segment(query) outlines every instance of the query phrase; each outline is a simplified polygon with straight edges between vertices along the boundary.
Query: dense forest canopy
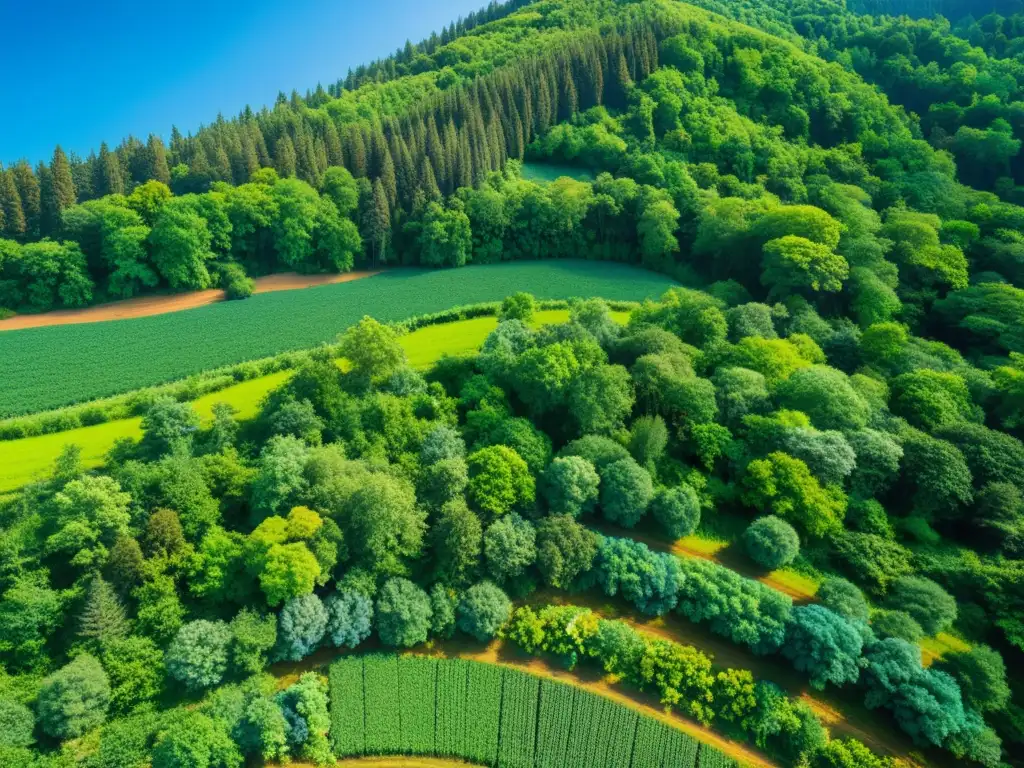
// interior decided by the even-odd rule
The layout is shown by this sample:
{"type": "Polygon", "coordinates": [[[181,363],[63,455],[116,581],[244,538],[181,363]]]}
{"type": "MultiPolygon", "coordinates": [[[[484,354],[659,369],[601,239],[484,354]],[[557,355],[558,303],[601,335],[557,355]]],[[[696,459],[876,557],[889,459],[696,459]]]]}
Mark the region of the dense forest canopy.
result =
{"type": "Polygon", "coordinates": [[[650,637],[584,609],[513,606],[539,588],[620,599],[641,613],[699,622],[748,653],[790,665],[817,689],[844,688],[843,706],[883,709],[908,740],[938,759],[995,766],[1024,752],[1024,711],[1017,696],[1024,641],[1024,160],[1024,18],[1002,4],[964,18],[962,3],[871,3],[849,8],[833,0],[543,1],[495,6],[330,86],[163,141],[128,139],[82,160],[56,150],[50,164],[18,164],[0,173],[0,307],[38,311],[162,289],[189,290],[219,284],[244,297],[249,275],[395,264],[452,267],[516,259],[572,257],[633,262],[673,276],[685,285],[635,309],[622,329],[599,300],[573,303],[568,324],[535,330],[531,296],[510,296],[480,354],[443,360],[425,376],[408,368],[393,329],[365,319],[340,340],[346,373],[321,349],[243,425],[222,407],[208,426],[184,403],[162,399],[145,413],[143,440],[119,444],[99,473],[84,472],[70,450],[47,478],[0,507],[0,709],[17,737],[0,736],[0,754],[14,766],[238,766],[244,758],[329,760],[325,691],[314,675],[278,693],[262,673],[270,660],[303,661],[320,647],[411,646],[458,631],[482,641],[496,636],[572,665],[589,660],[692,717],[752,743],[787,765],[885,767],[891,764],[856,741],[830,740],[810,706],[744,669],[717,669],[701,650],[650,637]],[[657,548],[694,532],[729,538],[750,569],[794,568],[821,586],[808,606],[720,564],[676,557],[657,548]],[[590,173],[541,183],[523,176],[523,163],[569,165],[590,173]],[[964,646],[924,667],[921,649],[954,630],[964,646]],[[194,728],[202,759],[188,755],[179,733],[194,728]]]}

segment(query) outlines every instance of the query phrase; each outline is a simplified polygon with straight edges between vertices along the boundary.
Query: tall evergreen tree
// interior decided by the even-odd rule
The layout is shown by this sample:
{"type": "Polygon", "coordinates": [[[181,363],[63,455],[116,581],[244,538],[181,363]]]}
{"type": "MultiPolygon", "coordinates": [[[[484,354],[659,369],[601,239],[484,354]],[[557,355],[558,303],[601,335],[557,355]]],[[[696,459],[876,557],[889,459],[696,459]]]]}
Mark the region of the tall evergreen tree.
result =
{"type": "Polygon", "coordinates": [[[0,208],[3,212],[3,221],[2,230],[10,238],[22,238],[26,232],[26,220],[19,195],[15,183],[13,173],[9,170],[0,169],[0,208]]]}
{"type": "Polygon", "coordinates": [[[284,178],[295,177],[297,170],[297,157],[293,141],[289,135],[286,133],[279,137],[275,145],[275,158],[274,166],[280,176],[284,178]]]}
{"type": "Polygon", "coordinates": [[[110,194],[124,194],[125,188],[120,161],[116,153],[109,151],[107,144],[103,142],[101,144],[96,166],[94,170],[94,177],[93,190],[99,196],[110,194]]]}
{"type": "Polygon", "coordinates": [[[167,158],[167,154],[162,140],[154,134],[150,134],[148,138],[146,150],[150,172],[150,178],[161,182],[170,185],[170,173],[167,158]]]}
{"type": "Polygon", "coordinates": [[[129,630],[128,620],[120,600],[112,586],[97,574],[90,584],[79,620],[79,636],[93,642],[101,649],[108,647],[112,642],[126,636],[129,630]]]}
{"type": "Polygon", "coordinates": [[[390,211],[390,207],[385,189],[379,177],[373,183],[373,189],[372,206],[369,212],[370,217],[367,228],[370,242],[372,262],[374,266],[385,262],[392,235],[390,211]]]}
{"type": "Polygon", "coordinates": [[[41,199],[39,181],[27,162],[22,160],[11,169],[19,196],[26,221],[26,236],[30,238],[40,237],[41,199]]]}
{"type": "Polygon", "coordinates": [[[59,221],[60,215],[64,210],[76,204],[77,200],[75,187],[71,173],[71,167],[67,157],[59,145],[55,148],[50,167],[53,181],[53,196],[56,209],[56,220],[59,221]]]}

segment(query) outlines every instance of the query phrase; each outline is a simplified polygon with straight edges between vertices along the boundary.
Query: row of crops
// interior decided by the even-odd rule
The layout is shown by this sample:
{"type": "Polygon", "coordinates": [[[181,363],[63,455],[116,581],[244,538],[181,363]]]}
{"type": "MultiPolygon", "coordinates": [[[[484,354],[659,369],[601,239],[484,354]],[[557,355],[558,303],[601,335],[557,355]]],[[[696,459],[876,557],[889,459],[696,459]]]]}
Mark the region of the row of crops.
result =
{"type": "Polygon", "coordinates": [[[723,768],[736,765],[728,756],[657,720],[576,687],[530,675],[514,669],[462,660],[441,660],[418,656],[370,655],[341,658],[330,667],[331,730],[333,750],[339,758],[367,755],[423,755],[464,759],[476,764],[504,768],[723,768]]]}
{"type": "Polygon", "coordinates": [[[335,341],[338,334],[367,314],[385,323],[468,304],[498,301],[517,291],[529,291],[541,299],[567,299],[574,296],[599,296],[611,300],[636,301],[659,296],[674,283],[669,278],[628,265],[609,262],[561,261],[554,260],[473,266],[456,270],[399,269],[366,279],[309,289],[261,294],[241,302],[222,302],[195,309],[143,318],[0,332],[0,418],[47,410],[167,382],[204,371],[335,341]]]}

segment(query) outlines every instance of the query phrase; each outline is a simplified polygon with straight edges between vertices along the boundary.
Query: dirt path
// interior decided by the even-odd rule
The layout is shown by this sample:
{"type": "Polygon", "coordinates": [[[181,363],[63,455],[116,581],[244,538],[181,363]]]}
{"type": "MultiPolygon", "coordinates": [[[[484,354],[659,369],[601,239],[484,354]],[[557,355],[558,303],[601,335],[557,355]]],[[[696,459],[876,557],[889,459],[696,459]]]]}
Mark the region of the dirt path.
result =
{"type": "MultiPolygon", "coordinates": [[[[50,326],[99,322],[103,321],[144,317],[196,308],[224,300],[224,291],[217,289],[178,294],[146,296],[71,310],[60,310],[38,314],[17,315],[0,321],[0,331],[7,331],[50,326]]],[[[295,273],[283,273],[254,278],[256,294],[299,289],[352,281],[378,274],[372,270],[339,274],[306,275],[295,273]]]]}

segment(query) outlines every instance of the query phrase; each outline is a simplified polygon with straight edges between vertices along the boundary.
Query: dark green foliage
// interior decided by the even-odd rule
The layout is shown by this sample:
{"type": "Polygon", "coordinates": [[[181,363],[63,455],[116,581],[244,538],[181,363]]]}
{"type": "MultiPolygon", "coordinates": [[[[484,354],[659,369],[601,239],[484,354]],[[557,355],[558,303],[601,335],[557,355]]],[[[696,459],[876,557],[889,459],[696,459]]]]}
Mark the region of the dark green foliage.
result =
{"type": "Polygon", "coordinates": [[[940,585],[928,579],[919,577],[906,577],[898,580],[892,586],[887,602],[889,607],[909,613],[921,626],[927,635],[933,635],[949,627],[958,615],[956,601],[940,585]]]}
{"type": "Polygon", "coordinates": [[[848,620],[864,623],[868,622],[869,612],[868,604],[860,590],[854,584],[844,579],[831,577],[824,580],[819,587],[816,596],[823,605],[848,620]]]}
{"type": "Polygon", "coordinates": [[[692,487],[684,484],[673,488],[662,488],[656,492],[651,502],[650,509],[652,516],[666,534],[674,540],[692,534],[700,522],[700,502],[697,494],[692,487]]]}
{"type": "Polygon", "coordinates": [[[746,551],[754,561],[765,568],[772,570],[788,565],[799,553],[800,540],[796,530],[786,522],[774,516],[769,515],[759,518],[749,525],[743,536],[743,541],[746,551]]]}
{"type": "Polygon", "coordinates": [[[459,603],[457,611],[457,625],[460,630],[483,642],[487,641],[494,637],[507,621],[511,613],[511,603],[505,593],[493,583],[483,582],[469,588],[459,603]]]}
{"type": "Polygon", "coordinates": [[[377,629],[382,642],[392,647],[410,647],[426,640],[429,631],[432,612],[428,595],[422,589],[406,579],[394,578],[385,583],[379,592],[376,603],[376,615],[377,629]]]}

